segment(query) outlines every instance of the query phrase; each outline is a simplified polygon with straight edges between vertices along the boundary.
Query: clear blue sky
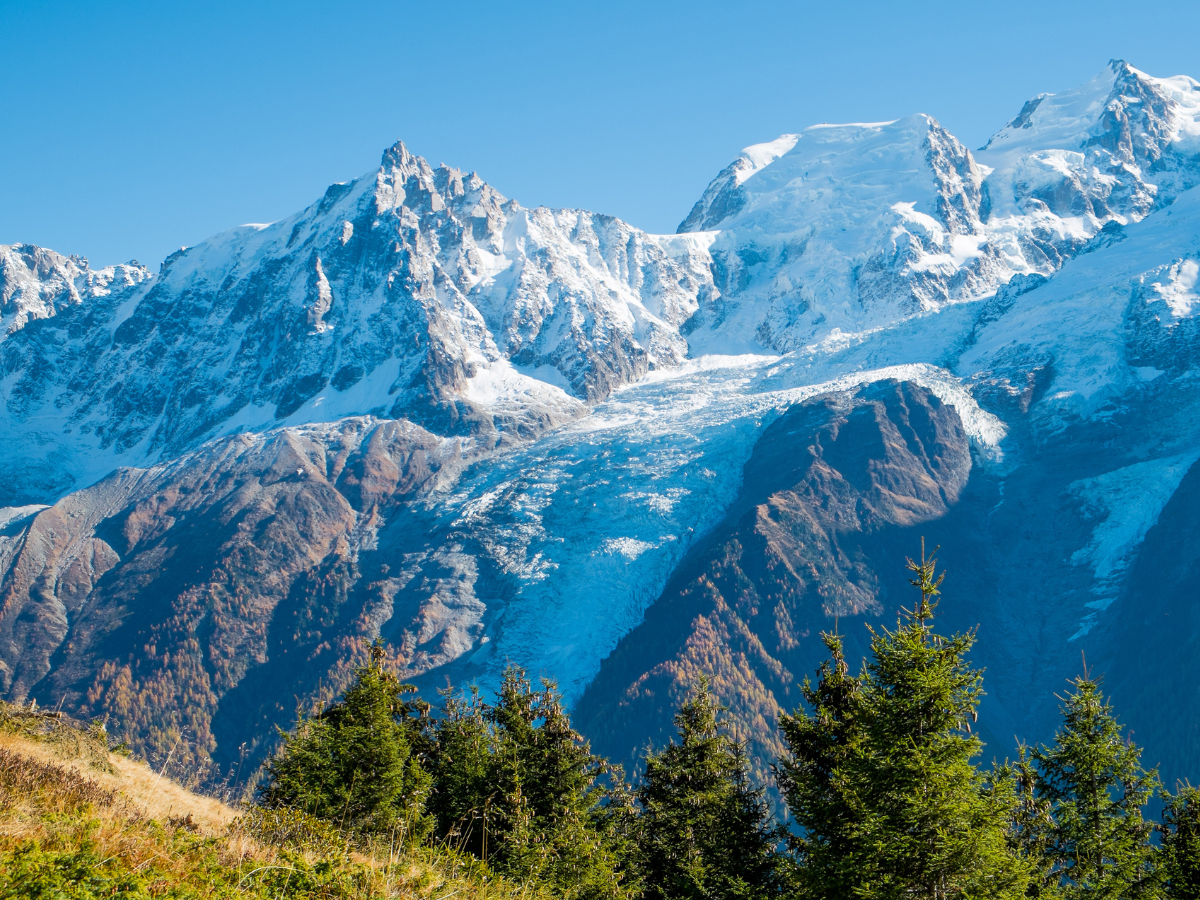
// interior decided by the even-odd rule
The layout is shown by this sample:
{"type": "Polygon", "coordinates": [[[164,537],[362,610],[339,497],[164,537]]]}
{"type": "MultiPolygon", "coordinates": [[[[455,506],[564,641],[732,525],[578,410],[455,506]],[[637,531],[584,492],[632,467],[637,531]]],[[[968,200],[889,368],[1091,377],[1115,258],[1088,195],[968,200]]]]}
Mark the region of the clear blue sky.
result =
{"type": "Polygon", "coordinates": [[[1116,56],[1156,75],[1200,74],[1200,3],[1193,2],[835,2],[658,2],[548,3],[270,2],[42,2],[0,0],[0,243],[27,242],[88,256],[95,266],[136,258],[155,268],[168,252],[235,224],[278,220],[315,200],[327,185],[374,169],[382,150],[398,137],[427,159],[477,171],[498,189],[526,205],[577,206],[612,213],[651,231],[673,231],[710,179],[745,146],[816,122],[885,120],[918,111],[932,114],[973,149],[1016,114],[1028,96],[1078,86],[1116,56]]]}

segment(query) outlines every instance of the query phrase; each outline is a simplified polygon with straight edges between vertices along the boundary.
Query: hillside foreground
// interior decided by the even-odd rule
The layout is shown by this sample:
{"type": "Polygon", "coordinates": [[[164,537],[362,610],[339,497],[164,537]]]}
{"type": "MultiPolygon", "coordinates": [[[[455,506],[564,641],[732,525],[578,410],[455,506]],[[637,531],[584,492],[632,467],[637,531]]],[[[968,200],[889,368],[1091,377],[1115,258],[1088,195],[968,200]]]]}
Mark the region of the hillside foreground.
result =
{"type": "Polygon", "coordinates": [[[0,897],[95,898],[117,896],[130,898],[317,897],[489,898],[536,897],[539,889],[491,876],[479,862],[445,848],[400,849],[383,840],[351,846],[333,827],[294,811],[240,810],[221,800],[192,792],[113,746],[98,725],[85,729],[56,714],[0,703],[0,897]]]}

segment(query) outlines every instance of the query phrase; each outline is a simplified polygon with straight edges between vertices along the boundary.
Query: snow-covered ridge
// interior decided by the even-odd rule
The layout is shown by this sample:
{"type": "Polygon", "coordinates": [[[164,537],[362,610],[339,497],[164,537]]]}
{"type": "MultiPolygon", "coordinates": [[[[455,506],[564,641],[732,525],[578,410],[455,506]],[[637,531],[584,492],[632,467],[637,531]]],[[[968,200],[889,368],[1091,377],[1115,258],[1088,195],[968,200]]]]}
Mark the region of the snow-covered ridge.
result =
{"type": "Polygon", "coordinates": [[[702,227],[719,231],[712,244],[714,280],[721,296],[702,306],[689,338],[695,351],[744,352],[758,346],[786,352],[834,331],[861,331],[992,291],[1002,274],[984,247],[980,216],[982,174],[967,149],[929,116],[917,115],[886,123],[814,126],[773,144],[770,154],[751,148],[709,186],[707,213],[690,217],[680,229],[702,227]]]}
{"type": "Polygon", "coordinates": [[[1038,288],[1014,298],[1003,316],[976,329],[974,344],[963,354],[957,371],[966,378],[1015,360],[1028,367],[1053,359],[1053,375],[1045,402],[1087,416],[1138,384],[1168,372],[1181,376],[1189,367],[1196,324],[1196,284],[1200,251],[1200,190],[1185,191],[1171,206],[1156,212],[1124,232],[1124,239],[1095,252],[1080,255],[1038,288]]]}
{"type": "Polygon", "coordinates": [[[1154,78],[1117,59],[1081,88],[1056,94],[1043,94],[1027,102],[1016,119],[995,135],[976,155],[991,171],[985,183],[993,241],[1006,259],[1022,259],[1032,271],[1049,274],[1108,224],[1121,225],[1140,220],[1152,210],[1164,206],[1200,180],[1200,84],[1188,77],[1154,78]]]}
{"type": "MultiPolygon", "coordinates": [[[[167,257],[157,278],[126,266],[92,273],[84,264],[31,248],[6,248],[2,284],[7,320],[18,330],[4,346],[1,396],[9,432],[29,436],[18,453],[69,472],[65,484],[87,482],[103,464],[144,464],[179,452],[220,434],[366,414],[412,418],[442,433],[482,432],[526,437],[579,415],[614,388],[661,366],[677,365],[688,353],[680,328],[712,285],[703,245],[655,239],[615,219],[580,210],[525,209],[500,195],[476,175],[430,165],[399,143],[385,152],[378,170],[346,184],[335,184],[311,207],[273,224],[236,227],[167,257]],[[89,303],[116,283],[142,286],[126,303],[89,303]],[[30,328],[29,321],[55,314],[54,321],[30,328]],[[38,268],[37,253],[58,262],[38,268]]],[[[32,481],[28,465],[14,460],[15,480],[32,481]]]]}
{"type": "Polygon", "coordinates": [[[69,306],[79,305],[92,299],[127,293],[145,282],[151,276],[147,269],[133,262],[94,270],[89,267],[87,260],[76,256],[65,257],[53,251],[31,245],[19,244],[10,246],[0,246],[0,342],[31,320],[50,317],[69,306]]]}
{"type": "MultiPolygon", "coordinates": [[[[0,250],[0,322],[5,332],[0,391],[9,432],[26,435],[13,478],[29,480],[27,463],[71,473],[65,484],[89,479],[106,465],[158,460],[221,434],[367,414],[413,418],[441,433],[483,432],[528,437],[581,415],[621,386],[700,354],[780,353],[859,340],[953,305],[985,300],[1016,275],[1051,275],[1075,254],[1169,202],[1200,175],[1200,89],[1188,78],[1155,79],[1118,61],[1079,90],[1036,98],[975,157],[931,117],[916,114],[890,122],[815,126],[749,147],[711,183],[676,236],[651,236],[613,218],[581,210],[524,209],[472,173],[432,166],[399,143],[385,151],[378,170],[330,189],[312,206],[277,223],[237,227],[170,256],[157,277],[134,265],[91,271],[84,261],[25,246],[0,250]]],[[[1189,273],[1184,269],[1161,282],[1174,310],[1190,309],[1189,273]]]]}
{"type": "Polygon", "coordinates": [[[972,154],[928,116],[913,116],[886,123],[815,126],[747,149],[711,183],[679,231],[712,233],[714,283],[720,292],[690,324],[692,349],[705,352],[744,352],[760,346],[786,352],[836,334],[867,332],[954,303],[985,299],[1017,274],[1050,275],[1103,231],[1139,220],[1200,181],[1200,85],[1188,77],[1157,79],[1116,60],[1099,75],[1077,90],[1035,98],[977,154],[972,154]]]}

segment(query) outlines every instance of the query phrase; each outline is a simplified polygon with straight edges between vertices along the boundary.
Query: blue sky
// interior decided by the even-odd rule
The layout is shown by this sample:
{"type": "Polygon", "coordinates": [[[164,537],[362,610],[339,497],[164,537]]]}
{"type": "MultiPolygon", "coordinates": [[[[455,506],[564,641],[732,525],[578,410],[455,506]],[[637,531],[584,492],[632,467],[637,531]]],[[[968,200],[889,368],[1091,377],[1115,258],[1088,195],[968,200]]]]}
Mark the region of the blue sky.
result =
{"type": "Polygon", "coordinates": [[[1176,2],[824,2],[457,3],[359,2],[40,2],[0,0],[0,243],[27,242],[88,256],[95,266],[136,258],[155,268],[167,253],[235,224],[278,220],[317,199],[327,185],[374,169],[382,150],[398,137],[427,159],[474,171],[524,205],[578,206],[613,214],[651,231],[673,231],[710,179],[744,147],[817,122],[886,120],[915,112],[929,112],[974,149],[1016,114],[1027,97],[1080,85],[1116,56],[1156,75],[1200,74],[1200,4],[1176,2]]]}

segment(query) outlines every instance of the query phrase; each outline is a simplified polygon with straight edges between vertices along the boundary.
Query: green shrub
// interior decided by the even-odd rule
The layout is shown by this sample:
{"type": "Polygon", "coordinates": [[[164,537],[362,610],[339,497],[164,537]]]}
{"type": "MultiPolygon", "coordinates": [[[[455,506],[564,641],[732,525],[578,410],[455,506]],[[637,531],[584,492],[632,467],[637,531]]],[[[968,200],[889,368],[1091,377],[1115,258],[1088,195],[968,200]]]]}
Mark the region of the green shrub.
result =
{"type": "Polygon", "coordinates": [[[242,833],[267,846],[323,856],[337,857],[345,855],[348,849],[348,841],[331,823],[290,807],[272,808],[254,807],[229,824],[230,833],[242,833]]]}

